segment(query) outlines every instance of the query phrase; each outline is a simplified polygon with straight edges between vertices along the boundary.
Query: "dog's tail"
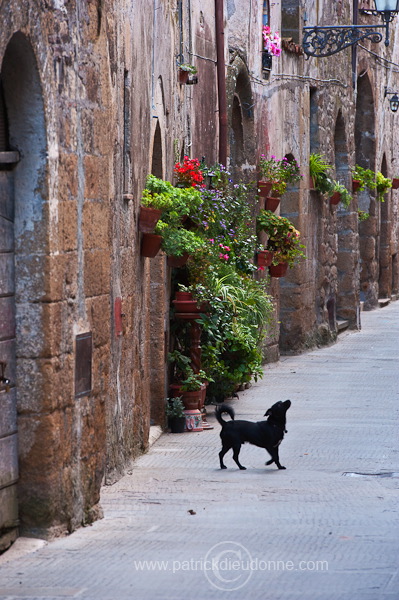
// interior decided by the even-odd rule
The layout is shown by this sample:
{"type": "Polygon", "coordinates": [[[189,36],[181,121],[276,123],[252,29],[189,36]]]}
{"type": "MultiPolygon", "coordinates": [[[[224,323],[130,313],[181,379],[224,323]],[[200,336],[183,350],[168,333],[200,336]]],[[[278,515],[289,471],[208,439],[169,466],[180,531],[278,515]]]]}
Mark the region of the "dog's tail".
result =
{"type": "Polygon", "coordinates": [[[222,426],[227,422],[222,418],[222,414],[228,414],[233,421],[235,417],[235,414],[233,408],[225,404],[221,404],[221,405],[216,407],[215,412],[216,417],[221,426],[222,426]]]}

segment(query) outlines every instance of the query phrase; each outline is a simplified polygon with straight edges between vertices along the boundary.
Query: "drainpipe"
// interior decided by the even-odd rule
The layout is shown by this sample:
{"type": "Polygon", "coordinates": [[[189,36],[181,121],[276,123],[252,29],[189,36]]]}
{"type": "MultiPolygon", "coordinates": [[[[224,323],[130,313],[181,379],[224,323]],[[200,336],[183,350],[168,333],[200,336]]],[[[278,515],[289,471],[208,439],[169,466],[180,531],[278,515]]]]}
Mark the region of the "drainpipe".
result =
{"type": "MultiPolygon", "coordinates": [[[[356,86],[357,75],[357,44],[352,47],[352,81],[354,90],[356,86]]],[[[358,0],[353,0],[353,24],[358,25],[358,15],[359,7],[358,0]]]]}
{"type": "Polygon", "coordinates": [[[226,167],[227,159],[227,107],[226,88],[225,61],[224,26],[224,13],[223,8],[224,0],[215,0],[215,21],[217,70],[218,103],[219,115],[219,162],[226,167]]]}

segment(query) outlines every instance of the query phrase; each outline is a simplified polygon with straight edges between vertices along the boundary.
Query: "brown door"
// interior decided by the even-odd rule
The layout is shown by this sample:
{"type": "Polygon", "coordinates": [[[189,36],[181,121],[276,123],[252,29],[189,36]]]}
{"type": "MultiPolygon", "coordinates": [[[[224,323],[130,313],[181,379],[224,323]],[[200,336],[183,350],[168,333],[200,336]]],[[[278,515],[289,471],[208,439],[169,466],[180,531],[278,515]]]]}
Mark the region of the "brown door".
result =
{"type": "Polygon", "coordinates": [[[16,392],[15,386],[16,376],[15,331],[14,266],[14,208],[13,175],[12,171],[4,169],[0,154],[0,551],[8,546],[15,539],[18,514],[16,485],[18,476],[17,429],[16,392]]]}

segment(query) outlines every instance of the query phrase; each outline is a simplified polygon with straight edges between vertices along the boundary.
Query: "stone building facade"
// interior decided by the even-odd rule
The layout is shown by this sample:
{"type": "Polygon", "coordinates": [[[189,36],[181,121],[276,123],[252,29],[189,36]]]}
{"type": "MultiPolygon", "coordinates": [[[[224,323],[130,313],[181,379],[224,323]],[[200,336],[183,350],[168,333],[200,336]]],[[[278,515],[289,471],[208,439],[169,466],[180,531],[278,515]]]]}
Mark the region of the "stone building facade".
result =
{"type": "MultiPolygon", "coordinates": [[[[0,354],[5,378],[0,387],[0,550],[16,538],[18,528],[31,535],[58,536],[100,516],[100,485],[118,480],[134,457],[147,448],[151,421],[163,425],[167,378],[166,356],[169,332],[170,274],[164,256],[141,258],[137,221],[141,192],[148,172],[172,181],[174,163],[186,154],[214,163],[225,155],[234,177],[255,180],[260,153],[294,157],[307,175],[309,152],[321,152],[335,168],[336,178],[350,187],[349,167],[357,163],[392,177],[399,174],[399,151],[394,128],[396,115],[390,112],[383,88],[395,89],[399,64],[397,35],[392,27],[389,47],[366,42],[328,58],[306,60],[300,47],[305,16],[308,24],[374,23],[376,18],[358,13],[358,8],[370,8],[370,2],[294,0],[160,0],[153,2],[122,0],[12,0],[1,5],[0,57],[1,71],[0,126],[0,354]],[[284,36],[284,49],[267,70],[262,62],[262,27],[265,22],[284,36]],[[180,85],[176,68],[180,62],[191,62],[198,68],[198,84],[180,85]]],[[[277,360],[280,352],[295,352],[336,340],[339,321],[355,329],[361,326],[361,307],[373,309],[384,299],[397,295],[399,286],[398,192],[389,191],[383,204],[368,192],[355,195],[349,209],[331,208],[327,200],[310,190],[306,175],[298,187],[291,187],[282,199],[280,213],[290,218],[302,233],[308,257],[282,280],[272,280],[270,290],[275,299],[276,322],[265,348],[265,360],[277,360]],[[357,208],[370,212],[369,220],[359,223],[357,208]]]]}

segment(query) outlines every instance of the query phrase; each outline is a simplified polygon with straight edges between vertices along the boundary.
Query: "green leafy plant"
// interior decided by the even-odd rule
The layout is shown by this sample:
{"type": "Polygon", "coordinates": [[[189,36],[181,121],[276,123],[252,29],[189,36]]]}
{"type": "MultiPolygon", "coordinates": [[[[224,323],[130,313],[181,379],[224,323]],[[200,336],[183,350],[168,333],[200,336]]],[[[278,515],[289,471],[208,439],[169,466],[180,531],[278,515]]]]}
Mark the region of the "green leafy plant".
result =
{"type": "Polygon", "coordinates": [[[333,185],[333,181],[330,174],[332,170],[332,166],[328,163],[323,155],[316,153],[312,153],[309,157],[309,170],[310,176],[314,179],[315,187],[317,190],[324,194],[328,194],[331,193],[333,185]]]}
{"type": "Polygon", "coordinates": [[[158,178],[153,175],[147,175],[146,186],[143,192],[141,201],[143,206],[150,206],[162,210],[161,220],[169,224],[178,226],[184,218],[197,211],[201,203],[201,191],[193,187],[182,188],[174,187],[171,183],[158,178]]]}
{"type": "Polygon", "coordinates": [[[376,173],[370,169],[365,169],[360,166],[356,164],[355,166],[351,168],[352,176],[354,180],[360,182],[359,191],[361,191],[367,188],[371,190],[376,188],[377,183],[376,182],[376,173]]]}
{"type": "Polygon", "coordinates": [[[340,195],[340,200],[345,207],[348,208],[352,200],[352,196],[349,192],[344,185],[339,182],[335,181],[333,181],[333,186],[331,190],[331,193],[339,193],[340,195]]]}
{"type": "Polygon", "coordinates": [[[178,66],[180,70],[189,72],[191,74],[196,74],[197,72],[197,68],[193,65],[189,63],[182,63],[178,65],[178,66]]]}
{"type": "Polygon", "coordinates": [[[272,185],[271,192],[272,195],[274,191],[276,193],[280,196],[282,193],[283,195],[286,190],[287,185],[286,182],[282,181],[274,181],[272,185]]]}
{"type": "Polygon", "coordinates": [[[165,410],[167,418],[176,418],[185,417],[184,409],[184,405],[182,401],[181,396],[180,397],[170,398],[166,398],[166,403],[165,410]]]}
{"type": "Polygon", "coordinates": [[[192,255],[203,247],[205,243],[204,239],[195,232],[186,230],[182,227],[175,227],[159,220],[155,228],[155,233],[162,236],[162,241],[161,248],[167,255],[172,256],[179,257],[186,253],[192,255]]]}
{"type": "Polygon", "coordinates": [[[197,373],[194,373],[193,369],[190,367],[186,369],[185,378],[180,381],[181,391],[196,391],[200,390],[204,382],[208,380],[205,371],[201,370],[197,373]]]}
{"type": "Polygon", "coordinates": [[[273,260],[273,264],[276,265],[282,262],[287,262],[291,268],[300,258],[307,258],[303,252],[304,246],[300,240],[300,234],[289,220],[266,210],[261,210],[257,218],[257,227],[258,231],[264,231],[268,236],[267,249],[274,251],[273,260]]]}
{"type": "Polygon", "coordinates": [[[385,199],[384,196],[387,192],[392,186],[392,182],[391,179],[385,177],[381,172],[377,172],[376,177],[376,182],[377,200],[384,202],[385,199]]]}
{"type": "Polygon", "coordinates": [[[358,215],[359,221],[363,221],[367,220],[370,216],[370,215],[368,212],[358,209],[358,215]]]}

